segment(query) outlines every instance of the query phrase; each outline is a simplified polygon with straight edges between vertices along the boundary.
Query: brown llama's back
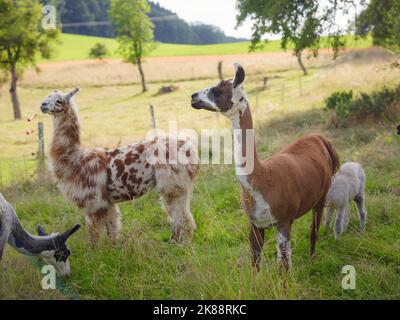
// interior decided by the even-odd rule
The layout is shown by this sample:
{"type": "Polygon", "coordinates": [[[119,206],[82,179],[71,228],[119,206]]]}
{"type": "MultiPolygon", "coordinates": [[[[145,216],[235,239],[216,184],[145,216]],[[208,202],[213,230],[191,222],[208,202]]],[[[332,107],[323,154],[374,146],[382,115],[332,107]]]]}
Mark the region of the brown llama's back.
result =
{"type": "Polygon", "coordinates": [[[311,134],[300,138],[275,155],[264,161],[265,168],[263,176],[255,177],[254,181],[256,188],[263,191],[264,198],[271,207],[271,212],[278,222],[294,220],[305,214],[319,204],[323,204],[331,183],[332,176],[339,166],[339,158],[337,153],[328,139],[321,135],[317,134],[311,134]]]}

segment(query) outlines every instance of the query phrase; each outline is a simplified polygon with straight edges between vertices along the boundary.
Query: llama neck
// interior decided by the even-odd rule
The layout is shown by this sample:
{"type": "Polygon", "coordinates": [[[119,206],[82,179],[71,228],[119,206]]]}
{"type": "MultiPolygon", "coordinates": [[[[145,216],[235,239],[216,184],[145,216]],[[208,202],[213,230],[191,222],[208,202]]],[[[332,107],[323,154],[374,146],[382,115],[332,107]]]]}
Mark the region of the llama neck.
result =
{"type": "Polygon", "coordinates": [[[235,155],[236,175],[242,180],[241,176],[246,178],[251,176],[260,168],[260,163],[255,144],[254,127],[251,112],[247,100],[243,101],[245,105],[238,113],[230,117],[232,122],[233,130],[235,155]]]}
{"type": "Polygon", "coordinates": [[[12,220],[13,222],[11,232],[8,239],[8,243],[13,247],[19,252],[25,255],[32,256],[36,256],[45,251],[50,251],[56,249],[56,239],[57,235],[41,236],[33,236],[23,228],[14,210],[12,208],[12,220]]]}
{"type": "Polygon", "coordinates": [[[70,106],[66,112],[53,118],[54,132],[54,136],[51,147],[51,157],[54,165],[58,166],[62,171],[62,167],[67,167],[76,162],[78,158],[80,149],[80,129],[77,110],[72,101],[70,106]]]}

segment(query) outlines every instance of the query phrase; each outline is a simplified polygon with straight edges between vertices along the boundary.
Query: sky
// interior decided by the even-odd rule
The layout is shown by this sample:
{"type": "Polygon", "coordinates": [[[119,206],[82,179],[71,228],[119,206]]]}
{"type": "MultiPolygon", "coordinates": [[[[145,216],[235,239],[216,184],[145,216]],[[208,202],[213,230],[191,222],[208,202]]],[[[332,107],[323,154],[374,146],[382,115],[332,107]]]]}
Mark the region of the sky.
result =
{"type": "Polygon", "coordinates": [[[237,11],[235,5],[237,0],[154,0],[152,1],[158,3],[162,6],[173,11],[181,18],[188,22],[200,22],[214,25],[219,27],[229,36],[240,38],[250,38],[252,33],[251,30],[252,24],[251,22],[247,22],[236,30],[235,31],[237,11]]]}
{"type": "MultiPolygon", "coordinates": [[[[238,38],[251,38],[252,30],[252,21],[247,21],[236,30],[236,17],[237,13],[236,4],[236,0],[151,0],[154,2],[158,2],[161,6],[174,12],[181,18],[188,22],[200,22],[217,26],[221,28],[225,33],[226,35],[238,38]]],[[[347,25],[348,18],[340,15],[337,18],[338,23],[343,26],[347,25]]],[[[272,36],[268,36],[269,39],[277,37],[272,36]]],[[[321,0],[322,3],[328,0],[321,0]]]]}

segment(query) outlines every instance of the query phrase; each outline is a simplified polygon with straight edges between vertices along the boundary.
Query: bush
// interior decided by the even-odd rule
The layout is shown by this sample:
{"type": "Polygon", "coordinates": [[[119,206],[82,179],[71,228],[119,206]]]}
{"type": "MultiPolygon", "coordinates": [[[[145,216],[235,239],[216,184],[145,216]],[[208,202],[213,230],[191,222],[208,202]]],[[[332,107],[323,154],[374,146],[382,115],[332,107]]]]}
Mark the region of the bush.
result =
{"type": "Polygon", "coordinates": [[[372,118],[377,120],[382,119],[396,120],[399,116],[400,98],[400,86],[393,88],[385,87],[378,91],[367,93],[362,92],[357,96],[353,95],[353,91],[343,91],[335,92],[325,100],[325,110],[333,110],[337,118],[342,119],[354,117],[358,119],[372,118]]]}
{"type": "Polygon", "coordinates": [[[351,105],[353,102],[353,91],[345,92],[347,91],[343,91],[341,92],[334,92],[331,96],[326,99],[326,109],[329,110],[333,110],[336,114],[337,117],[342,118],[346,118],[350,113],[351,105]]]}
{"type": "Polygon", "coordinates": [[[96,43],[91,49],[89,53],[89,57],[97,59],[102,59],[108,55],[109,53],[107,48],[105,44],[100,43],[96,43]]]}

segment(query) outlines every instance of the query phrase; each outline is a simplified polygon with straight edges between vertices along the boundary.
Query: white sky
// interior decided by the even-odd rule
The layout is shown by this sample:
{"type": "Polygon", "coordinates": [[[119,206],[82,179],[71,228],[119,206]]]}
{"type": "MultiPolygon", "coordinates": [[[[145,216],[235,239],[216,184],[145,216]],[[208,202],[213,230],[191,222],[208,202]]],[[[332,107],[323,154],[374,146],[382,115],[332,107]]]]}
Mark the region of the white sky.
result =
{"type": "Polygon", "coordinates": [[[237,0],[153,0],[153,2],[158,3],[165,8],[174,12],[181,18],[188,22],[200,22],[214,25],[219,27],[229,36],[248,38],[250,38],[252,33],[251,30],[252,25],[249,21],[235,31],[237,11],[235,5],[237,0]]]}
{"type": "MultiPolygon", "coordinates": [[[[151,0],[154,2],[158,3],[165,8],[174,12],[181,18],[188,22],[200,22],[217,26],[221,28],[227,35],[239,38],[251,38],[252,30],[252,21],[247,21],[240,27],[236,30],[235,28],[236,24],[236,17],[237,13],[236,6],[236,0],[151,0]]],[[[348,17],[338,16],[337,19],[340,25],[345,26],[347,23],[348,17]]],[[[277,38],[271,36],[267,38],[277,38]]],[[[323,2],[327,0],[320,0],[323,2]]]]}

